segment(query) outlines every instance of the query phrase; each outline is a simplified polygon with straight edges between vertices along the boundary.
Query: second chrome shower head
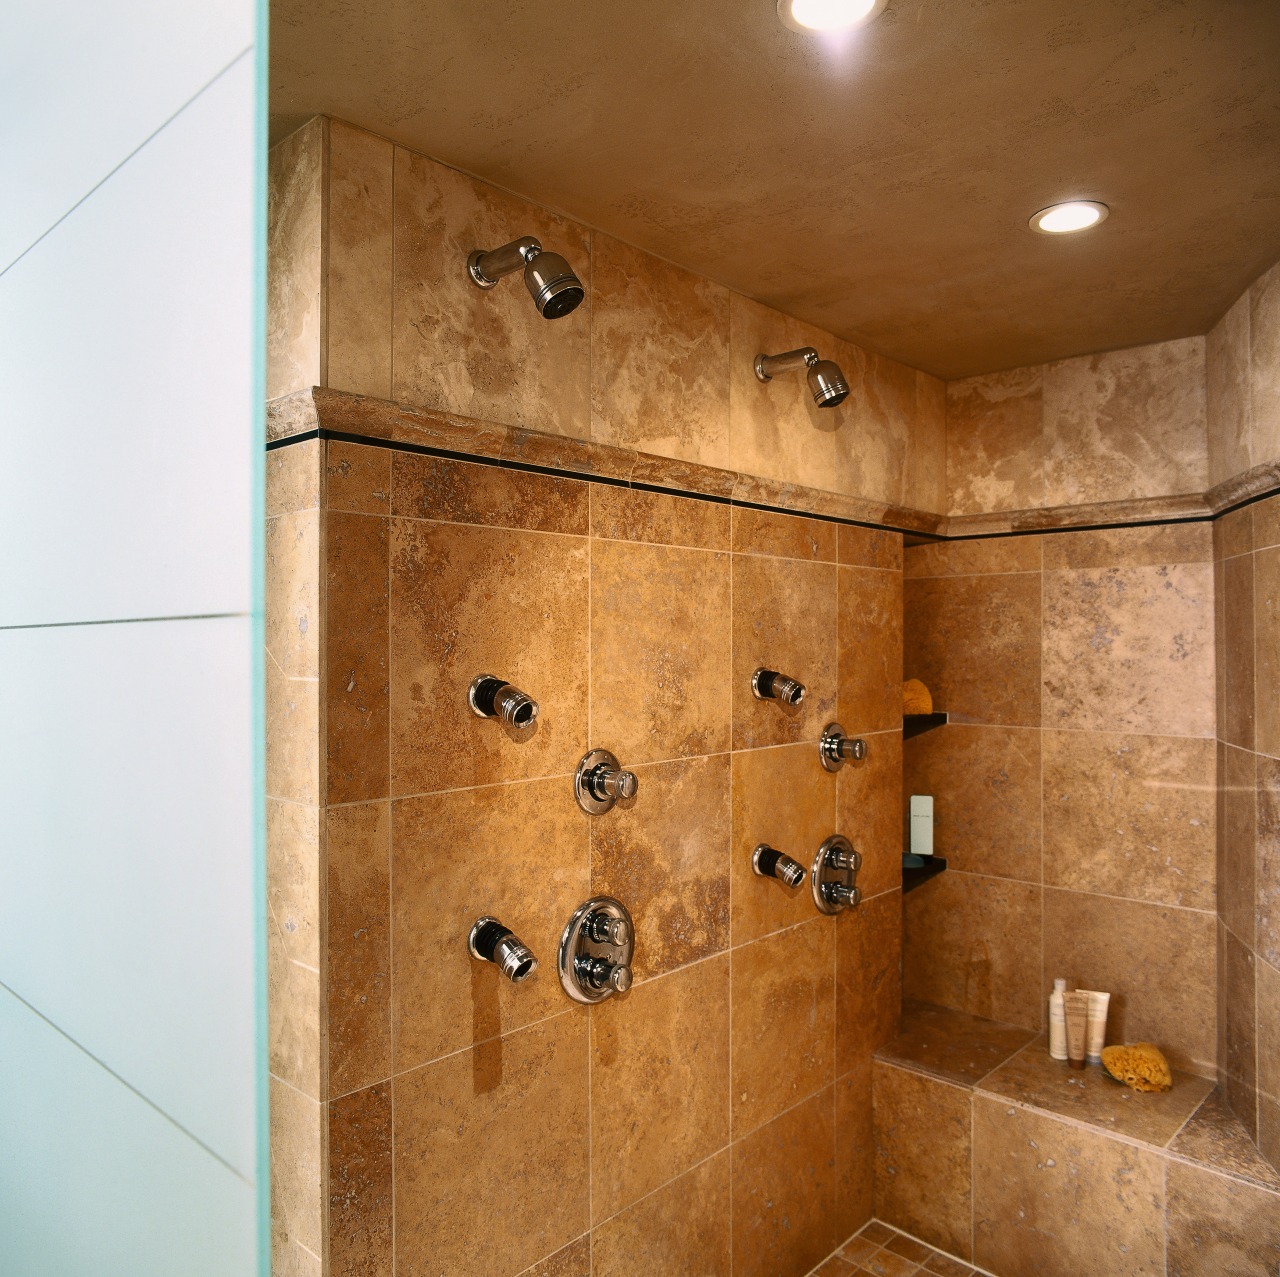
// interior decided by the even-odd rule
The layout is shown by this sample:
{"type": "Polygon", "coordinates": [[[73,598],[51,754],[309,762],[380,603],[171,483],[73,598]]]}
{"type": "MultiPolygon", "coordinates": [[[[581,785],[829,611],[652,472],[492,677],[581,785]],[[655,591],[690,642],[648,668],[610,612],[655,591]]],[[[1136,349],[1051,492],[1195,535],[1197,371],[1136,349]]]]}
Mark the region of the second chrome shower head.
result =
{"type": "Polygon", "coordinates": [[[525,236],[491,251],[476,249],[468,257],[468,273],[473,283],[483,289],[492,289],[503,276],[523,269],[526,286],[540,314],[546,319],[555,319],[571,313],[584,299],[585,289],[564,257],[557,253],[544,251],[539,240],[531,236],[525,236]]]}
{"type": "Polygon", "coordinates": [[[835,407],[849,395],[850,388],[840,368],[834,361],[821,359],[813,347],[804,347],[777,355],[758,354],[754,364],[755,375],[762,382],[767,382],[779,373],[804,370],[810,391],[817,407],[835,407]]]}

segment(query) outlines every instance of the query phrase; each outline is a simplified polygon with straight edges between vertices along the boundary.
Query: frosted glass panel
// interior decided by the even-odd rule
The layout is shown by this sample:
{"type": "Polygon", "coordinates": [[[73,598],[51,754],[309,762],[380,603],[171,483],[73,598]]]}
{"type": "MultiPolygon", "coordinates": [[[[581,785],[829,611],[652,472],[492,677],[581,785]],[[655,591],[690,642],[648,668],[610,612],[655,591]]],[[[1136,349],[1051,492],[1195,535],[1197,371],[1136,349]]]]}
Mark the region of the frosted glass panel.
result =
{"type": "Polygon", "coordinates": [[[251,625],[247,618],[8,631],[0,634],[0,724],[0,805],[5,832],[0,842],[0,980],[249,1177],[253,1174],[254,1138],[251,625]]]}
{"type": "Polygon", "coordinates": [[[253,58],[247,55],[0,279],[0,349],[3,353],[5,454],[0,473],[0,625],[246,611],[250,601],[250,466],[253,420],[253,58]]]}
{"type": "Polygon", "coordinates": [[[108,3],[85,3],[81,0],[44,0],[3,5],[0,21],[0,172],[9,197],[0,198],[0,271],[5,267],[254,41],[254,6],[251,0],[181,3],[170,0],[112,0],[108,3]]]}
{"type": "Polygon", "coordinates": [[[243,1277],[255,1272],[254,1189],[6,991],[0,988],[0,1118],[5,1140],[0,1165],[0,1272],[11,1277],[243,1277]]]}

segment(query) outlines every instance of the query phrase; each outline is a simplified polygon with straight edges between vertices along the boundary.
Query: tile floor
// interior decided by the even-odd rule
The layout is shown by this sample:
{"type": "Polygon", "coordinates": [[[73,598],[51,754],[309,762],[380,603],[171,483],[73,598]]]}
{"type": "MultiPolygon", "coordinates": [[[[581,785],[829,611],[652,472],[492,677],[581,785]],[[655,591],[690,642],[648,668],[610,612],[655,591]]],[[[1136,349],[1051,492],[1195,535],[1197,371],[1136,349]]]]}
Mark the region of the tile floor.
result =
{"type": "Polygon", "coordinates": [[[877,1220],[872,1220],[811,1272],[810,1277],[849,1277],[856,1274],[870,1274],[878,1277],[976,1277],[984,1271],[933,1248],[877,1220]]]}

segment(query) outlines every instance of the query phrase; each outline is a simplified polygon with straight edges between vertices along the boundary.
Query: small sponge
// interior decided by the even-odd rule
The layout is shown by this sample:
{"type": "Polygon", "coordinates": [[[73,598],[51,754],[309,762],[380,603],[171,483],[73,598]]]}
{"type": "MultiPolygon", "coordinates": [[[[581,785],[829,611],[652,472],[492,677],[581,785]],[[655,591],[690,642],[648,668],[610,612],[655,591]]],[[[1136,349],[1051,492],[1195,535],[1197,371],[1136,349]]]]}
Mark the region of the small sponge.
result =
{"type": "Polygon", "coordinates": [[[903,684],[903,714],[929,714],[933,712],[933,705],[930,692],[922,682],[916,679],[908,679],[903,684]]]}
{"type": "Polygon", "coordinates": [[[1172,1075],[1167,1061],[1162,1052],[1155,1045],[1148,1043],[1104,1047],[1101,1054],[1104,1067],[1111,1076],[1139,1092],[1165,1092],[1172,1088],[1172,1075]]]}

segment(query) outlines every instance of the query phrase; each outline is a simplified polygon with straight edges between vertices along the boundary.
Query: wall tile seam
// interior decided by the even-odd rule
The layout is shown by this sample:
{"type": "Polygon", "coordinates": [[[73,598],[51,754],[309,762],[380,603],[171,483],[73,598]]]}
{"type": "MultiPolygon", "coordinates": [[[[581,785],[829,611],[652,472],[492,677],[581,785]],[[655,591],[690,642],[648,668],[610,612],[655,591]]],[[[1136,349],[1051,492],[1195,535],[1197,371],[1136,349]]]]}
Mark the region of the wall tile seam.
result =
{"type": "Polygon", "coordinates": [[[1269,1186],[1242,1173],[1235,1173],[1223,1167],[1213,1166],[1188,1157],[1173,1150],[1171,1146],[1167,1146],[1160,1152],[1168,1165],[1179,1165],[1212,1175],[1263,1193],[1280,1201],[1280,1189],[1269,1186]]]}
{"type": "Polygon", "coordinates": [[[1117,896],[1102,892],[1063,887],[1045,882],[1044,891],[1060,892],[1064,895],[1083,896],[1109,900],[1124,904],[1135,904],[1154,909],[1165,909],[1210,918],[1217,918],[1216,908],[1202,908],[1151,901],[1133,897],[1117,896]]]}
{"type": "MultiPolygon", "coordinates": [[[[1266,960],[1259,951],[1259,947],[1256,940],[1249,940],[1241,936],[1231,925],[1224,912],[1216,911],[1215,915],[1221,923],[1225,932],[1229,934],[1244,949],[1255,959],[1266,960]]],[[[1275,969],[1274,964],[1267,964],[1275,969]]]]}
{"type": "Polygon", "coordinates": [[[1043,569],[1037,568],[1011,570],[1006,572],[939,573],[935,574],[914,574],[904,569],[904,586],[913,581],[960,580],[977,578],[1000,577],[1039,576],[1043,569]]]}
{"type": "Polygon", "coordinates": [[[526,1268],[513,1275],[513,1277],[529,1277],[537,1269],[562,1251],[586,1241],[590,1247],[591,1235],[595,1228],[589,1227],[587,1231],[579,1234],[536,1260],[526,1268]]]}
{"type": "Polygon", "coordinates": [[[1105,736],[1120,736],[1183,741],[1197,741],[1216,742],[1218,738],[1212,733],[1203,733],[1187,734],[1164,731],[1139,731],[1118,727],[1073,727],[1060,724],[1041,724],[1041,730],[1063,734],[1105,736]]]}
{"type": "Polygon", "coordinates": [[[875,1067],[889,1068],[912,1074],[914,1076],[970,1096],[974,1093],[974,1085],[957,1082],[951,1079],[944,1078],[912,1064],[895,1060],[882,1059],[877,1052],[872,1054],[873,1076],[875,1067]]]}
{"type": "Polygon", "coordinates": [[[313,1096],[281,1075],[273,1071],[269,1071],[268,1076],[270,1081],[278,1083],[302,1098],[317,1106],[322,1106],[327,1102],[322,1096],[313,1096]]]}

